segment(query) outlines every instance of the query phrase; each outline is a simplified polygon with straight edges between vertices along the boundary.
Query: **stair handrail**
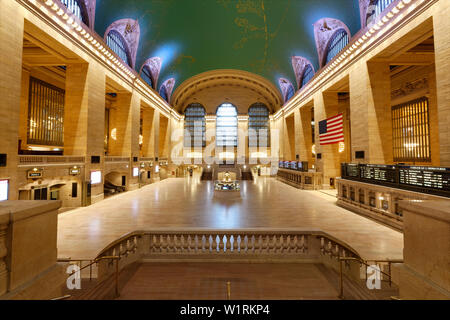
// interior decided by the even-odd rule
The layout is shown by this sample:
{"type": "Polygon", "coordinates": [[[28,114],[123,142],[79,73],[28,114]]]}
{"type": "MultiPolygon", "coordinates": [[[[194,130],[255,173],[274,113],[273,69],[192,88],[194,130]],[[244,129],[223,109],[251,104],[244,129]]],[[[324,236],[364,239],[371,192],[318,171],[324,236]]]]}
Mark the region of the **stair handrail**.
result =
{"type": "MultiPolygon", "coordinates": [[[[339,257],[340,267],[340,292],[339,297],[340,299],[344,299],[343,276],[343,262],[346,261],[356,261],[360,263],[361,264],[365,265],[366,269],[365,275],[367,281],[367,267],[372,267],[367,262],[362,259],[358,257],[339,257]]],[[[389,281],[389,285],[391,288],[392,284],[392,280],[391,267],[392,263],[403,263],[403,260],[399,259],[393,259],[391,260],[387,259],[385,260],[374,260],[375,264],[382,263],[388,263],[388,273],[385,272],[381,270],[379,270],[380,273],[388,277],[389,281]]]]}
{"type": "MultiPolygon", "coordinates": [[[[93,260],[81,259],[73,259],[69,258],[65,259],[58,259],[58,262],[80,262],[80,270],[74,271],[69,275],[69,277],[73,275],[77,272],[80,272],[88,267],[90,267],[90,280],[92,280],[92,265],[96,264],[100,261],[105,260],[116,261],[115,268],[115,291],[116,297],[120,297],[118,281],[119,277],[119,263],[120,257],[118,256],[100,256],[102,257],[98,257],[93,260]],[[90,261],[90,263],[82,267],[81,264],[84,261],[90,261]]],[[[51,300],[57,300],[66,297],[65,299],[69,298],[65,296],[57,298],[51,300]]],[[[103,280],[104,281],[107,279],[103,280]]]]}

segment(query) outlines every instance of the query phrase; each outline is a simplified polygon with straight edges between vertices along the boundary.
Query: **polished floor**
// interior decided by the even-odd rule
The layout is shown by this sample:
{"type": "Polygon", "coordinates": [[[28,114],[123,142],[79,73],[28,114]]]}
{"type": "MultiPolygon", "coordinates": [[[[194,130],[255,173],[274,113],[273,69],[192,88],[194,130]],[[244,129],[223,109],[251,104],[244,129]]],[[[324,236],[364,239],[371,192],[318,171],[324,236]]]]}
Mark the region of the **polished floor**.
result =
{"type": "Polygon", "coordinates": [[[345,242],[358,252],[365,260],[384,259],[401,259],[403,255],[403,234],[335,205],[336,199],[330,195],[317,191],[306,191],[297,189],[282,183],[273,178],[260,178],[254,181],[241,181],[241,199],[215,198],[213,182],[201,182],[197,177],[168,179],[142,188],[138,190],[121,194],[85,208],[80,208],[60,214],[58,224],[58,258],[92,259],[104,248],[113,241],[129,232],[157,228],[204,228],[225,229],[248,228],[297,228],[305,230],[321,230],[345,242]]]}
{"type": "Polygon", "coordinates": [[[323,266],[309,263],[295,264],[236,264],[184,263],[148,263],[140,265],[121,290],[119,299],[126,300],[226,300],[228,296],[228,281],[230,299],[235,300],[331,300],[337,300],[339,293],[334,283],[329,280],[323,266]]]}

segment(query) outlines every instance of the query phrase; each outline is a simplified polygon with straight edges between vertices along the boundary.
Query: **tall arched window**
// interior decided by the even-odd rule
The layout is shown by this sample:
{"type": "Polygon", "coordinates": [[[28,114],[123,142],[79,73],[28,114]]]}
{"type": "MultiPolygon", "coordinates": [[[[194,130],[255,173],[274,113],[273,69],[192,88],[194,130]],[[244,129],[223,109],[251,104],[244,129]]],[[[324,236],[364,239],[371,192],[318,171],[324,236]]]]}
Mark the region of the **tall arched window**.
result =
{"type": "Polygon", "coordinates": [[[206,113],[205,109],[202,105],[197,103],[193,103],[188,106],[185,111],[185,117],[184,126],[185,130],[184,139],[184,147],[206,147],[206,139],[205,135],[206,127],[206,122],[205,117],[206,113]]]}
{"type": "Polygon", "coordinates": [[[326,61],[325,65],[326,64],[328,63],[336,56],[347,46],[349,42],[349,38],[347,32],[343,29],[338,29],[332,37],[329,43],[327,52],[326,61]]]}
{"type": "Polygon", "coordinates": [[[249,147],[269,147],[270,126],[269,125],[269,110],[265,104],[261,103],[255,103],[250,107],[248,112],[249,116],[248,129],[249,127],[249,147]]]}
{"type": "Polygon", "coordinates": [[[285,102],[287,102],[294,96],[295,92],[295,90],[293,86],[291,85],[289,85],[286,95],[285,102]]]}
{"type": "Polygon", "coordinates": [[[168,98],[166,90],[166,88],[163,84],[163,86],[161,86],[159,93],[162,98],[167,102],[168,102],[168,98]]]}
{"type": "Polygon", "coordinates": [[[152,76],[151,77],[151,72],[148,66],[144,66],[142,70],[141,75],[142,78],[150,87],[154,88],[152,76]]]}
{"type": "Polygon", "coordinates": [[[87,16],[85,11],[81,5],[80,6],[79,0],[61,0],[61,3],[65,5],[69,11],[75,15],[77,17],[85,24],[89,26],[89,24],[87,16]]]}
{"type": "Polygon", "coordinates": [[[131,60],[126,42],[122,36],[119,32],[115,30],[111,30],[108,34],[107,39],[107,44],[127,65],[131,66],[130,64],[131,60]]]}
{"type": "Polygon", "coordinates": [[[394,3],[394,0],[372,0],[368,8],[367,12],[366,25],[368,25],[372,23],[393,1],[394,3]]]}
{"type": "Polygon", "coordinates": [[[314,75],[314,71],[311,65],[307,65],[303,73],[301,87],[303,87],[312,79],[314,75]]]}
{"type": "Polygon", "coordinates": [[[221,147],[237,147],[238,135],[238,120],[237,115],[238,115],[236,107],[229,103],[225,103],[218,107],[216,115],[217,116],[216,125],[216,146],[221,147]]]}

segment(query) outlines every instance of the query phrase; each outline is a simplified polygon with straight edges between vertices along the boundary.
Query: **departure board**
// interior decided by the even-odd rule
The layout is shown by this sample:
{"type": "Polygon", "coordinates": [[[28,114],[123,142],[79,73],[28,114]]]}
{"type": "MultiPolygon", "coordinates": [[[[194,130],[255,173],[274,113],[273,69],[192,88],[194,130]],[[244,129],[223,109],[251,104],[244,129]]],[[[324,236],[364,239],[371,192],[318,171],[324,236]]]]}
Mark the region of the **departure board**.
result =
{"type": "Polygon", "coordinates": [[[450,191],[450,168],[429,167],[407,166],[399,166],[399,183],[401,184],[415,186],[419,187],[428,188],[438,189],[446,191],[450,191]]]}
{"type": "Polygon", "coordinates": [[[360,178],[370,180],[382,181],[394,183],[396,182],[396,170],[395,166],[383,165],[359,165],[360,173],[360,178]]]}
{"type": "Polygon", "coordinates": [[[359,173],[358,166],[357,164],[348,164],[346,168],[346,172],[347,176],[352,177],[359,177],[359,173]]]}
{"type": "Polygon", "coordinates": [[[352,164],[342,163],[342,178],[361,181],[367,183],[377,184],[420,192],[442,195],[450,198],[450,168],[440,167],[411,166],[399,165],[382,165],[360,164],[352,164]]]}

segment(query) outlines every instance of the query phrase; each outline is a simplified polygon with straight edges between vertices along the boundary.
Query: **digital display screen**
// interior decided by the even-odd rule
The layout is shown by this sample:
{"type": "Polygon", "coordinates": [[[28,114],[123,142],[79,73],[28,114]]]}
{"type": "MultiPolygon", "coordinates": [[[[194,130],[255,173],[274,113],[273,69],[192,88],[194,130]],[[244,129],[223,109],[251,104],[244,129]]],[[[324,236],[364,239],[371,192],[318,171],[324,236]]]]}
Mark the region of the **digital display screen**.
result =
{"type": "Polygon", "coordinates": [[[297,170],[297,162],[295,161],[291,161],[290,164],[290,168],[294,170],[297,170]]]}
{"type": "Polygon", "coordinates": [[[284,168],[288,168],[286,169],[290,168],[290,162],[288,161],[284,161],[284,168]]]}
{"type": "Polygon", "coordinates": [[[139,168],[138,167],[134,167],[133,170],[133,177],[135,177],[139,176],[139,168]]]}
{"type": "Polygon", "coordinates": [[[9,180],[0,180],[0,201],[3,201],[8,200],[9,180]]]}
{"type": "Polygon", "coordinates": [[[101,171],[92,171],[91,174],[91,184],[98,184],[102,183],[102,175],[101,171]]]}
{"type": "Polygon", "coordinates": [[[450,169],[446,168],[408,167],[399,167],[399,183],[409,185],[421,187],[439,189],[447,191],[450,191],[450,169]]]}
{"type": "Polygon", "coordinates": [[[297,170],[299,171],[303,171],[303,162],[298,162],[297,165],[297,170]]]}
{"type": "Polygon", "coordinates": [[[283,161],[279,161],[279,168],[283,168],[284,166],[284,162],[283,161]]]}

